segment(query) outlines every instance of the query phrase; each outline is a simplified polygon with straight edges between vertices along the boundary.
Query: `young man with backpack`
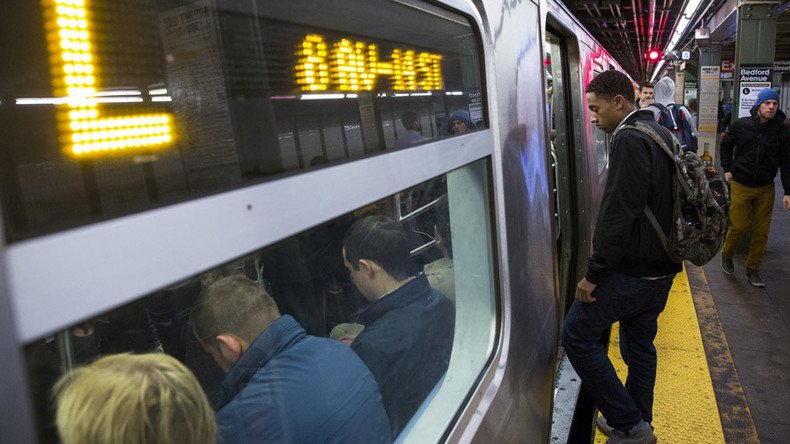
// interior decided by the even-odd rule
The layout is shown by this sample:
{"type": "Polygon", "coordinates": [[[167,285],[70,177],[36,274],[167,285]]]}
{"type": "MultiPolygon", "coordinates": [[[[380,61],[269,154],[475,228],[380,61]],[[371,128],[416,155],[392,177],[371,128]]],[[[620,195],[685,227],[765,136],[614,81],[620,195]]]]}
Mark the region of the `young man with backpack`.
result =
{"type": "Polygon", "coordinates": [[[656,351],[653,342],[657,332],[657,318],[664,308],[675,274],[681,271],[681,264],[671,259],[647,214],[647,208],[663,233],[671,232],[674,210],[673,194],[677,172],[674,162],[651,135],[640,129],[645,126],[668,146],[673,146],[672,134],[656,122],[650,110],[636,110],[634,103],[634,91],[628,76],[611,69],[598,75],[587,85],[586,96],[592,122],[606,133],[612,134],[610,165],[593,239],[593,252],[588,261],[587,275],[576,286],[576,298],[563,325],[562,342],[568,357],[603,416],[599,420],[600,429],[609,435],[608,443],[656,443],[656,438],[650,425],[657,363],[656,351]],[[619,380],[600,340],[602,333],[616,321],[620,322],[621,353],[629,368],[625,386],[619,380]]]}
{"type": "Polygon", "coordinates": [[[674,104],[675,94],[675,84],[669,77],[664,77],[655,84],[654,91],[654,102],[647,108],[652,110],[656,121],[663,126],[669,129],[678,140],[683,151],[697,151],[697,131],[692,114],[685,106],[674,104]]]}

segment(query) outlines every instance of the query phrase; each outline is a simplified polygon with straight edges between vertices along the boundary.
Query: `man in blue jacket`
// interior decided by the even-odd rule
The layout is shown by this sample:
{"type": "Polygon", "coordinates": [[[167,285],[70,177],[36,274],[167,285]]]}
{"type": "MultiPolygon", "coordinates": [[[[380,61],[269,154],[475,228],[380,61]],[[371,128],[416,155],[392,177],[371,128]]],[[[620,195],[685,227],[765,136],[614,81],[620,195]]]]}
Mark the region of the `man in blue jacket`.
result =
{"type": "Polygon", "coordinates": [[[220,444],[275,442],[300,443],[330,442],[335,443],[384,443],[392,441],[389,424],[375,380],[365,365],[348,347],[337,341],[309,336],[291,316],[281,315],[274,301],[260,286],[243,276],[233,276],[218,280],[204,289],[197,306],[191,314],[192,331],[203,347],[226,374],[221,387],[220,401],[216,415],[220,444]]]}
{"type": "Polygon", "coordinates": [[[657,332],[657,318],[664,308],[675,274],[681,270],[681,265],[671,260],[645,214],[645,208],[649,207],[664,231],[668,232],[671,225],[673,203],[671,189],[675,174],[672,160],[648,134],[634,127],[638,121],[652,129],[668,146],[672,146],[672,133],[655,121],[651,110],[637,110],[634,105],[634,92],[630,79],[622,73],[610,70],[597,75],[586,88],[586,98],[592,122],[606,133],[612,134],[610,164],[593,238],[593,252],[588,261],[587,275],[577,284],[574,302],[565,320],[562,333],[562,343],[569,359],[605,420],[598,422],[605,433],[609,433],[608,443],[656,443],[656,437],[651,429],[653,396],[657,365],[656,351],[653,342],[657,332]],[[602,333],[618,320],[620,324],[621,353],[629,371],[624,387],[621,383],[601,342],[602,333]]]}
{"type": "Polygon", "coordinates": [[[781,167],[781,178],[784,190],[783,203],[784,212],[790,210],[790,128],[784,124],[785,115],[778,107],[779,93],[769,88],[761,91],[751,111],[751,116],[741,118],[732,123],[721,141],[721,162],[724,172],[724,179],[730,183],[731,203],[729,215],[730,223],[722,252],[722,270],[729,275],[734,273],[733,257],[740,237],[752,223],[753,230],[746,264],[746,278],[753,286],[764,287],[765,283],[758,272],[764,259],[773,210],[775,189],[773,184],[777,171],[781,167]]]}
{"type": "Polygon", "coordinates": [[[455,317],[454,305],[444,295],[432,288],[423,272],[413,274],[414,266],[410,257],[410,247],[407,235],[399,223],[385,216],[370,216],[357,221],[347,232],[343,242],[343,255],[345,264],[357,289],[371,304],[360,314],[358,322],[366,327],[352,342],[351,347],[365,363],[376,378],[391,425],[393,437],[397,437],[448,368],[453,341],[455,317]]]}

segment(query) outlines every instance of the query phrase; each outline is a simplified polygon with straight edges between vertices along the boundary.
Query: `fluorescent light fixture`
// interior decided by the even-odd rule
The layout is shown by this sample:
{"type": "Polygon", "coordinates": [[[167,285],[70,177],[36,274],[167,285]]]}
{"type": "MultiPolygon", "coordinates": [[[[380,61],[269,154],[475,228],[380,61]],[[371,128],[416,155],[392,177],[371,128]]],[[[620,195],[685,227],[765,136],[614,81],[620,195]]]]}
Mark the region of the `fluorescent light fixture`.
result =
{"type": "Polygon", "coordinates": [[[317,100],[338,99],[343,99],[346,95],[341,93],[339,94],[304,94],[300,96],[300,100],[317,100]]]}
{"type": "Polygon", "coordinates": [[[346,94],[346,98],[349,99],[353,99],[358,98],[358,94],[348,93],[350,94],[346,94]]]}
{"type": "Polygon", "coordinates": [[[271,96],[271,99],[274,100],[289,100],[297,99],[297,96],[293,95],[282,95],[278,96],[271,96]]]}
{"type": "Polygon", "coordinates": [[[446,95],[456,96],[460,95],[463,95],[463,92],[461,91],[448,91],[447,90],[446,95]]]}
{"type": "Polygon", "coordinates": [[[167,93],[167,89],[165,88],[159,88],[157,89],[150,89],[148,94],[153,96],[156,95],[166,95],[167,93]]]}
{"type": "Polygon", "coordinates": [[[432,92],[424,92],[420,93],[411,93],[410,96],[431,96],[432,94],[432,92]]]}
{"type": "Polygon", "coordinates": [[[48,98],[18,98],[14,101],[18,105],[55,105],[64,104],[67,102],[67,98],[48,98]]]}
{"type": "Polygon", "coordinates": [[[410,95],[407,93],[393,93],[393,96],[396,97],[407,97],[410,95]]]}
{"type": "Polygon", "coordinates": [[[108,97],[104,98],[95,99],[97,103],[132,103],[143,102],[143,99],[140,97],[108,97]]]}
{"type": "MultiPolygon", "coordinates": [[[[701,0],[690,0],[687,4],[671,35],[673,35],[665,49],[666,54],[667,53],[674,50],[685,33],[691,22],[691,19],[695,14],[701,3],[701,0]]],[[[656,66],[651,79],[653,82],[665,63],[662,59],[656,66]]]]}
{"type": "Polygon", "coordinates": [[[172,98],[169,96],[156,96],[151,98],[152,102],[172,102],[172,98]]]}
{"type": "Polygon", "coordinates": [[[108,90],[106,91],[100,91],[95,93],[95,97],[118,96],[137,96],[141,95],[141,92],[137,90],[108,90]]]}

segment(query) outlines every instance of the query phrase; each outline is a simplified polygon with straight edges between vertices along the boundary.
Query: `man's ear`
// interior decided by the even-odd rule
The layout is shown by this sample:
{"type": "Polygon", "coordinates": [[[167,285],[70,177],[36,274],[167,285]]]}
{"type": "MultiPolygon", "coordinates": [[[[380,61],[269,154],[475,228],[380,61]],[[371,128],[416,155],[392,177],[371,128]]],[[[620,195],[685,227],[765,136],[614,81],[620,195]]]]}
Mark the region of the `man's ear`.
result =
{"type": "Polygon", "coordinates": [[[627,100],[621,95],[616,95],[613,100],[616,108],[616,109],[621,110],[625,104],[625,100],[627,100]]]}
{"type": "Polygon", "coordinates": [[[225,361],[231,364],[235,364],[238,360],[244,351],[244,349],[242,341],[234,335],[230,334],[220,334],[215,337],[219,351],[220,357],[225,361]]]}
{"type": "Polygon", "coordinates": [[[364,273],[367,277],[372,278],[376,271],[380,269],[380,266],[374,261],[367,259],[360,259],[358,262],[359,270],[364,273]]]}

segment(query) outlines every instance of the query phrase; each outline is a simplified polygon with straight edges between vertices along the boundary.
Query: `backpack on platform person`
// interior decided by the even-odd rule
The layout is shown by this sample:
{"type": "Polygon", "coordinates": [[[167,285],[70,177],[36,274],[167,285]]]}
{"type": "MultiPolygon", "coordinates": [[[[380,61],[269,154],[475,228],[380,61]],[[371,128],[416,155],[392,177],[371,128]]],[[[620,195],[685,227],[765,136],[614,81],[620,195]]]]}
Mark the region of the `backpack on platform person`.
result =
{"type": "Polygon", "coordinates": [[[682,105],[670,104],[665,106],[660,103],[654,103],[650,106],[656,107],[660,111],[658,123],[669,129],[678,140],[683,151],[690,151],[697,152],[698,144],[693,125],[695,124],[687,118],[686,113],[691,114],[686,107],[682,105]]]}
{"type": "Polygon", "coordinates": [[[643,132],[658,144],[674,163],[676,176],[672,186],[673,200],[672,224],[668,234],[664,233],[653,212],[646,205],[644,212],[654,228],[670,258],[677,263],[687,260],[698,266],[702,266],[717,255],[724,242],[728,221],[729,197],[728,186],[716,169],[708,162],[700,160],[695,151],[681,151],[679,141],[673,136],[674,147],[670,148],[659,134],[647,124],[637,121],[635,125],[622,125],[614,134],[625,128],[631,128],[643,132]]]}

